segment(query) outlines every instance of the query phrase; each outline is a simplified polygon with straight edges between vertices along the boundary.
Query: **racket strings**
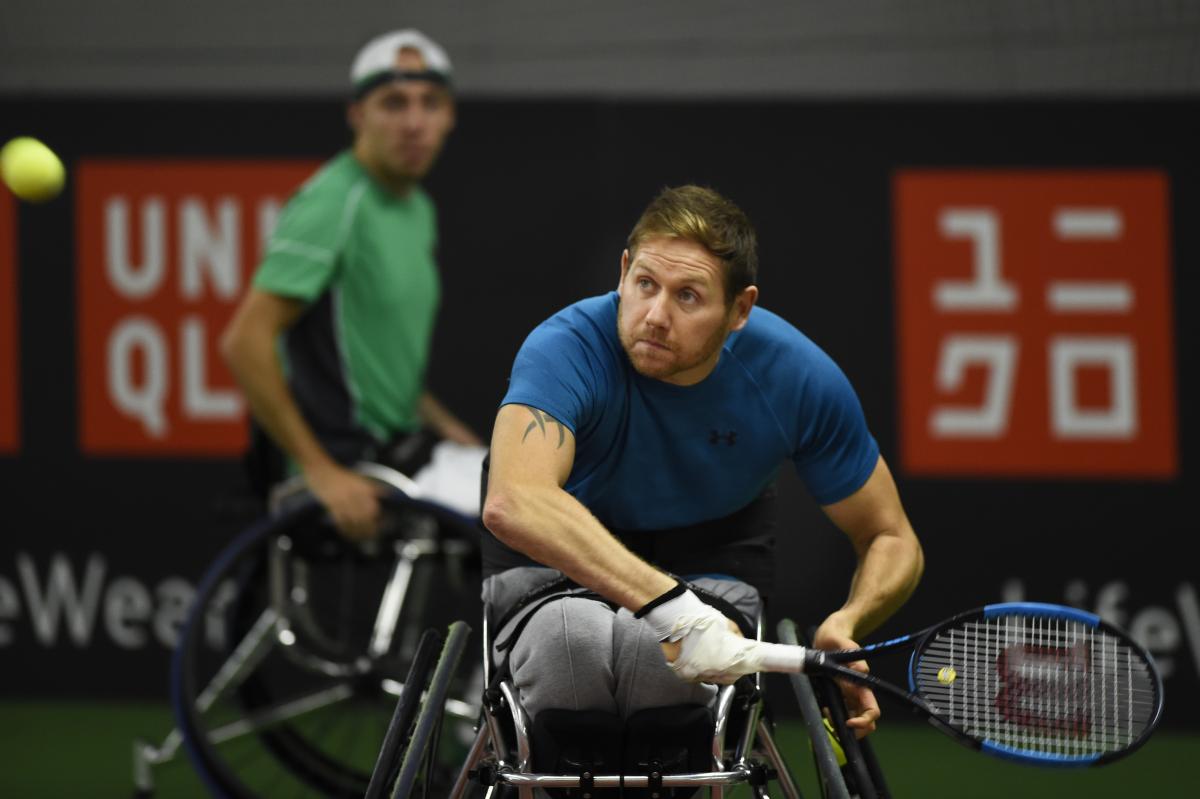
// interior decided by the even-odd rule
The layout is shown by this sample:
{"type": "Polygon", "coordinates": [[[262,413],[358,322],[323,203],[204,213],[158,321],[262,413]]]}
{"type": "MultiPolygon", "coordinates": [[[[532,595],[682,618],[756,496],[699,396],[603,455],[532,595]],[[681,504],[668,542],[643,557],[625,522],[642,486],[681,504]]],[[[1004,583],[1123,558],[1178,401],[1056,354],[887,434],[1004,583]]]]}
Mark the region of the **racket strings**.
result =
{"type": "Polygon", "coordinates": [[[976,738],[1027,752],[1064,757],[1085,757],[1120,750],[1134,742],[1150,724],[1158,696],[1149,667],[1133,649],[1114,636],[1075,621],[1051,618],[1009,616],[969,622],[940,632],[921,652],[917,675],[918,689],[948,723],[976,738]]]}

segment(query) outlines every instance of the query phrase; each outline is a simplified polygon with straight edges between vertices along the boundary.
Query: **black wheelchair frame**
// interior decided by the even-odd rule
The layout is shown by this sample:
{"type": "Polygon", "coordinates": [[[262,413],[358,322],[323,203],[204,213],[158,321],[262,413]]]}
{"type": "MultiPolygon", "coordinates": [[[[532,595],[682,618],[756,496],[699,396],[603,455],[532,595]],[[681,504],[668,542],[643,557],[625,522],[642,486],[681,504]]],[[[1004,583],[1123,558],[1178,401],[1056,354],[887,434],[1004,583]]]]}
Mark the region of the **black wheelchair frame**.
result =
{"type": "MultiPolygon", "coordinates": [[[[484,691],[492,675],[488,613],[482,612],[483,659],[466,680],[458,669],[472,629],[463,621],[452,622],[445,635],[423,624],[419,602],[442,603],[449,597],[418,577],[426,567],[440,563],[453,573],[474,553],[478,521],[422,499],[409,478],[387,468],[365,463],[360,470],[390,488],[383,501],[393,517],[393,527],[371,543],[354,547],[332,533],[322,508],[296,484],[279,493],[277,514],[249,528],[221,553],[201,581],[172,662],[171,695],[177,726],[158,747],[139,740],[134,745],[135,794],[148,797],[154,790],[153,767],[172,759],[181,747],[213,795],[247,799],[267,795],[358,797],[533,797],[535,788],[569,792],[569,796],[684,796],[704,786],[714,798],[741,784],[762,798],[774,782],[785,797],[802,796],[775,738],[759,674],[721,688],[714,704],[706,770],[674,771],[652,761],[643,773],[539,773],[533,770],[532,725],[509,681],[484,691]],[[336,617],[332,623],[318,599],[336,577],[335,599],[359,585],[369,571],[381,572],[366,593],[370,627],[343,641],[336,617]],[[374,744],[349,754],[325,746],[310,720],[344,707],[371,728],[374,744]],[[465,755],[455,761],[455,747],[440,746],[445,718],[453,719],[465,755]],[[242,757],[270,766],[273,782],[243,768],[242,757]],[[214,643],[211,621],[220,619],[225,639],[214,643]]],[[[870,746],[847,730],[840,692],[824,679],[790,675],[812,746],[822,797],[883,799],[889,795],[870,746]],[[846,766],[839,766],[824,727],[821,708],[827,708],[846,755],[846,766]]],[[[779,625],[779,640],[793,644],[798,635],[787,620],[779,625]]]]}
{"type": "MultiPolygon", "coordinates": [[[[576,796],[605,795],[603,789],[614,789],[623,794],[652,797],[688,796],[697,788],[708,787],[711,797],[723,797],[726,790],[741,785],[750,785],[756,796],[766,796],[765,789],[771,779],[779,780],[786,797],[800,797],[774,737],[770,722],[764,717],[762,675],[751,675],[735,685],[721,686],[714,703],[710,734],[704,730],[708,746],[707,769],[680,771],[663,768],[661,760],[649,758],[646,769],[632,774],[627,768],[618,773],[539,773],[533,770],[533,725],[510,681],[503,680],[487,694],[483,703],[483,722],[449,799],[462,799],[472,781],[494,794],[494,789],[515,789],[520,799],[533,796],[533,788],[579,791],[561,795],[576,796]]],[[[484,630],[486,675],[491,675],[490,635],[484,630]]],[[[756,620],[757,635],[762,638],[762,618],[756,620]]],[[[485,627],[489,620],[485,609],[485,627]]]]}
{"type": "MultiPolygon", "coordinates": [[[[711,730],[709,770],[685,771],[653,768],[639,772],[601,773],[577,769],[569,773],[546,773],[535,770],[533,727],[510,681],[501,681],[486,693],[473,744],[448,795],[452,799],[470,796],[533,798],[535,789],[557,792],[551,795],[587,799],[606,796],[645,797],[652,799],[692,796],[695,790],[707,788],[709,797],[719,798],[737,786],[748,786],[755,797],[768,797],[771,783],[776,783],[783,797],[798,799],[801,791],[775,740],[763,699],[762,675],[753,675],[732,686],[723,686],[718,693],[711,730]],[[731,730],[737,731],[732,743],[727,739],[731,730]]],[[[847,715],[839,688],[826,678],[788,675],[810,738],[820,793],[826,799],[887,799],[890,795],[869,740],[857,741],[845,724],[847,715]],[[825,725],[826,711],[845,756],[839,763],[825,725]]],[[[396,764],[402,756],[406,764],[426,762],[429,749],[437,746],[435,727],[412,725],[410,708],[424,690],[429,690],[422,712],[437,712],[443,697],[433,688],[446,680],[435,671],[432,676],[414,676],[405,684],[409,695],[399,700],[395,720],[406,732],[393,734],[381,753],[372,782],[381,786],[367,797],[388,796],[404,799],[414,796],[414,780],[397,778],[396,764]]],[[[492,670],[489,614],[485,608],[483,661],[489,685],[492,670]]],[[[785,618],[777,630],[783,643],[799,644],[801,640],[793,623],[785,618]]],[[[461,653],[444,653],[436,668],[452,668],[461,653]]],[[[762,637],[762,617],[757,620],[758,637],[762,637]]]]}
{"type": "MultiPolygon", "coordinates": [[[[182,749],[212,794],[243,799],[265,795],[361,797],[367,788],[394,699],[403,696],[403,682],[430,614],[465,597],[465,579],[455,592],[443,584],[460,576],[476,551],[477,521],[437,504],[422,501],[413,482],[398,472],[373,464],[361,464],[359,471],[383,484],[387,526],[376,539],[358,545],[335,534],[322,507],[295,482],[279,491],[277,512],[248,528],[221,552],[201,580],[172,659],[170,685],[176,726],[157,747],[141,740],[134,743],[134,793],[148,797],[155,790],[154,767],[169,761],[182,749]]],[[[461,689],[444,703],[447,712],[466,726],[478,716],[476,692],[461,689]]]]}

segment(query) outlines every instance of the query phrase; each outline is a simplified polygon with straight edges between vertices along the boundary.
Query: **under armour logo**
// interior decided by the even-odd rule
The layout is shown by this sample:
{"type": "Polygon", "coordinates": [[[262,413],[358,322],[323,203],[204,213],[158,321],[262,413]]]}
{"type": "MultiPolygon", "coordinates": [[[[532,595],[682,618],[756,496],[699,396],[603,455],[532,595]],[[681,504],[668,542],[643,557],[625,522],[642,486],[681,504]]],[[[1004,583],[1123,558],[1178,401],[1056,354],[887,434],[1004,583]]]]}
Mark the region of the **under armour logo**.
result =
{"type": "Polygon", "coordinates": [[[737,431],[730,431],[727,433],[721,433],[716,430],[710,430],[710,444],[715,445],[723,440],[730,446],[736,445],[737,431]]]}

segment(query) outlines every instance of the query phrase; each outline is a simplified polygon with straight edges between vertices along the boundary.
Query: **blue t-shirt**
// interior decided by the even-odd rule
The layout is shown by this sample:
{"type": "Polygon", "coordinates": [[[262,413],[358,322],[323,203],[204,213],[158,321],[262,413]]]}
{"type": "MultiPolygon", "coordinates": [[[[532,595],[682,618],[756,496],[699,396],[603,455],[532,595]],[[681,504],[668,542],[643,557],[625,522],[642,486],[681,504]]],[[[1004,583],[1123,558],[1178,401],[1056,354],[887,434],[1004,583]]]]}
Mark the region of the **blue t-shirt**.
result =
{"type": "Polygon", "coordinates": [[[605,525],[622,530],[651,530],[683,526],[727,516],[749,504],[776,476],[780,465],[790,457],[812,496],[823,505],[844,499],[865,484],[876,464],[880,450],[868,429],[858,399],[844,374],[824,352],[783,318],[755,306],[744,328],[728,336],[715,370],[700,383],[684,387],[645,377],[634,370],[617,337],[617,292],[576,302],[546,320],[529,335],[515,359],[508,391],[502,403],[527,405],[544,411],[572,430],[576,440],[575,460],[565,487],[605,525]]]}

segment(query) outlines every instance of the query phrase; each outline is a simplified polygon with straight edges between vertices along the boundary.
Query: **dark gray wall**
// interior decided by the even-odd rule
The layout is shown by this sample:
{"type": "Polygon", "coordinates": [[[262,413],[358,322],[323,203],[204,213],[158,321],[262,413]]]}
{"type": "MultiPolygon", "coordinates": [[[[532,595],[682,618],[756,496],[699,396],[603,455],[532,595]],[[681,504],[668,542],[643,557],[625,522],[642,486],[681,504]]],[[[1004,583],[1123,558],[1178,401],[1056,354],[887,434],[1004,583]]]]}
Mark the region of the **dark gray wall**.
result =
{"type": "Polygon", "coordinates": [[[335,95],[343,92],[352,54],[371,35],[396,27],[419,26],[449,48],[464,95],[678,96],[705,97],[937,95],[981,96],[1047,94],[1108,95],[1194,93],[1200,88],[1200,4],[1183,0],[950,0],[834,2],[813,0],[742,3],[708,0],[561,2],[557,0],[416,0],[275,0],[186,2],[182,0],[5,0],[0,5],[0,93],[136,94],[150,92],[309,94],[335,95]]]}

